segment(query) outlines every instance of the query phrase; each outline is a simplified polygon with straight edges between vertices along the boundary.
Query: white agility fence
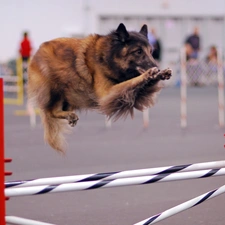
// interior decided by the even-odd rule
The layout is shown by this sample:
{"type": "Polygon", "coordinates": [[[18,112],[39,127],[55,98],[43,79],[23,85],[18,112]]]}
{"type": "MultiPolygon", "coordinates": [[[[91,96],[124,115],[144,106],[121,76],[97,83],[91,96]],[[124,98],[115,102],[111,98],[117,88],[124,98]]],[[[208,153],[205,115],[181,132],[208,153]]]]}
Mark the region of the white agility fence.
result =
{"type": "MultiPolygon", "coordinates": [[[[221,194],[225,193],[225,185],[220,187],[219,188],[208,192],[202,195],[192,199],[188,201],[174,207],[156,215],[134,224],[135,225],[148,225],[153,224],[172,216],[178,213],[188,209],[196,206],[208,200],[221,194]]],[[[11,223],[9,224],[24,225],[55,225],[53,224],[45,223],[32,220],[29,220],[17,217],[10,216],[6,216],[6,222],[11,223]]]]}
{"type": "MultiPolygon", "coordinates": [[[[5,198],[16,196],[34,195],[79,190],[91,190],[101,188],[115,187],[133,185],[141,185],[160,182],[164,182],[190,179],[205,178],[225,175],[225,161],[221,161],[201,163],[171,166],[145,169],[114,172],[70,176],[49,178],[44,178],[32,180],[20,181],[4,182],[4,176],[11,173],[9,172],[5,172],[3,162],[11,161],[4,158],[4,120],[3,87],[3,79],[0,78],[0,146],[0,161],[3,161],[0,165],[0,205],[1,203],[0,212],[0,224],[4,225],[6,223],[20,225],[54,225],[47,223],[41,222],[22,218],[13,216],[5,216],[5,198]]],[[[155,223],[184,210],[197,205],[209,199],[225,192],[225,185],[196,198],[172,208],[154,216],[133,225],[146,225],[155,223]]]]}
{"type": "MultiPolygon", "coordinates": [[[[83,190],[91,190],[101,188],[117,187],[121,186],[136,185],[140,185],[160,182],[164,182],[181,180],[203,178],[225,175],[225,161],[214,161],[216,162],[194,163],[196,164],[176,165],[163,167],[133,170],[114,172],[101,173],[81,175],[67,176],[63,177],[43,178],[31,180],[6,182],[5,185],[5,196],[10,197],[16,196],[37,195],[41,194],[83,190]]],[[[146,225],[155,223],[189,208],[193,207],[209,199],[219,195],[225,192],[225,185],[219,188],[204,194],[191,200],[167,210],[166,211],[134,224],[135,225],[146,225]]],[[[24,225],[28,224],[31,225],[54,225],[52,224],[44,223],[31,220],[27,220],[22,218],[7,216],[6,221],[13,224],[24,225]]]]}
{"type": "Polygon", "coordinates": [[[22,218],[13,216],[6,216],[5,218],[7,223],[17,225],[55,225],[53,224],[42,222],[37,221],[33,220],[27,219],[22,218]]]}
{"type": "Polygon", "coordinates": [[[184,172],[204,170],[210,169],[225,168],[225,161],[215,161],[213,162],[208,162],[191,164],[179,165],[167,166],[163,167],[151,168],[135,170],[120,171],[114,172],[99,173],[91,174],[80,175],[66,176],[46,178],[42,178],[30,180],[24,180],[5,182],[5,188],[20,187],[24,187],[44,185],[54,185],[62,183],[87,182],[86,181],[110,180],[124,178],[144,176],[170,174],[178,172],[184,172]]]}
{"type": "Polygon", "coordinates": [[[13,97],[4,97],[4,104],[22,105],[24,101],[23,78],[22,59],[20,58],[19,57],[16,61],[16,76],[10,75],[5,75],[0,74],[0,77],[4,79],[4,90],[5,94],[8,93],[14,93],[16,97],[12,98],[13,97]]]}
{"type": "Polygon", "coordinates": [[[187,61],[186,56],[186,51],[184,46],[180,52],[180,62],[181,60],[180,67],[181,76],[180,83],[181,81],[180,88],[180,97],[181,101],[180,116],[180,124],[182,128],[187,128],[187,85],[193,85],[198,86],[214,84],[217,79],[218,93],[218,122],[220,127],[225,127],[224,92],[224,79],[223,56],[221,50],[217,49],[217,62],[215,63],[206,62],[201,60],[191,59],[187,61]]]}
{"type": "Polygon", "coordinates": [[[188,201],[174,207],[163,212],[153,216],[138,223],[134,224],[135,225],[146,225],[153,224],[165,219],[178,213],[203,203],[203,202],[219,195],[225,193],[225,185],[220,187],[219,188],[206,193],[202,195],[192,199],[188,201]]]}
{"type": "Polygon", "coordinates": [[[72,191],[89,190],[101,188],[117,187],[124,186],[137,185],[141,185],[159,182],[164,182],[182,180],[204,178],[215,176],[220,176],[225,175],[225,168],[220,168],[218,169],[207,170],[199,171],[185,172],[170,174],[163,174],[148,176],[125,178],[107,180],[93,181],[88,181],[72,183],[63,183],[55,185],[43,185],[39,186],[27,187],[9,188],[5,190],[5,196],[8,197],[35,195],[50,193],[63,192],[72,191]]]}

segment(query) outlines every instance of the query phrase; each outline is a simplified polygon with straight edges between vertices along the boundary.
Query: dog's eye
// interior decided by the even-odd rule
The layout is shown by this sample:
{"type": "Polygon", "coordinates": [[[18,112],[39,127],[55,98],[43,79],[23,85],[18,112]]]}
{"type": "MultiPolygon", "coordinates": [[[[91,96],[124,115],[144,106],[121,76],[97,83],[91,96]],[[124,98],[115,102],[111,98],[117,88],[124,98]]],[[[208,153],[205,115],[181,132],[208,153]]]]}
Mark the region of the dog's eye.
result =
{"type": "Polygon", "coordinates": [[[143,51],[142,50],[142,49],[139,49],[135,52],[140,55],[140,53],[141,55],[143,51]]]}

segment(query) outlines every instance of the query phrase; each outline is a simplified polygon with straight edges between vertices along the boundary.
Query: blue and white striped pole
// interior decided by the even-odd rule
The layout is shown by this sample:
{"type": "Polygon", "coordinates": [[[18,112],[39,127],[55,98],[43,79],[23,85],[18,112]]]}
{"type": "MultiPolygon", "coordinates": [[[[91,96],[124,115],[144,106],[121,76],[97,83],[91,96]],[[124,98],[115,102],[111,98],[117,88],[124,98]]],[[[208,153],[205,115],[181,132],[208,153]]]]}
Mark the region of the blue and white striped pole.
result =
{"type": "Polygon", "coordinates": [[[86,181],[74,183],[70,183],[54,185],[46,185],[30,187],[26,187],[12,188],[5,189],[5,196],[8,197],[19,196],[36,195],[49,193],[64,192],[69,191],[88,190],[101,188],[116,187],[121,186],[138,185],[147,184],[160,182],[164,182],[180,180],[194,179],[199,178],[203,178],[215,176],[220,176],[225,175],[225,168],[219,168],[221,169],[203,170],[201,171],[185,172],[170,174],[161,174],[149,176],[136,177],[124,178],[110,180],[90,181],[86,181]]]}
{"type": "Polygon", "coordinates": [[[207,200],[217,196],[223,193],[225,193],[225,185],[219,188],[206,193],[198,197],[192,199],[174,207],[163,212],[153,216],[140,222],[133,224],[136,225],[148,225],[153,224],[165,219],[178,213],[193,207],[198,205],[198,204],[202,203],[207,200]]]}
{"type": "Polygon", "coordinates": [[[216,161],[212,162],[208,162],[191,164],[181,165],[177,165],[161,167],[144,169],[134,170],[121,171],[115,172],[111,172],[91,174],[82,175],[64,176],[60,177],[42,178],[30,180],[20,181],[15,181],[5,182],[5,188],[26,187],[30,186],[51,185],[70,183],[82,182],[91,181],[108,180],[132,177],[144,176],[153,175],[171,174],[179,172],[197,171],[201,170],[221,168],[225,167],[225,161],[216,161]]]}

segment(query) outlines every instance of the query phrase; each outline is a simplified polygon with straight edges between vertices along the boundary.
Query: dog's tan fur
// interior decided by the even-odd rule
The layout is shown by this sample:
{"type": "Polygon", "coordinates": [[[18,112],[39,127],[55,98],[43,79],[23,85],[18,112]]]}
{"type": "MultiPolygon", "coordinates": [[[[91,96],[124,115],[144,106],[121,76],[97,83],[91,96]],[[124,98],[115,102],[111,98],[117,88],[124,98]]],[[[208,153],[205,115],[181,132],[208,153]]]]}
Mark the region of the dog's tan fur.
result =
{"type": "Polygon", "coordinates": [[[167,70],[159,71],[150,53],[151,48],[144,39],[146,35],[147,25],[143,26],[140,32],[129,33],[124,26],[120,24],[116,31],[104,36],[97,35],[91,35],[83,39],[65,38],[56,39],[42,44],[32,59],[28,69],[29,78],[28,81],[28,98],[34,101],[40,109],[42,121],[44,126],[44,136],[46,141],[56,150],[61,151],[65,151],[65,141],[63,135],[68,125],[64,123],[68,120],[69,125],[74,126],[79,118],[74,111],[81,110],[96,109],[110,117],[117,119],[122,116],[133,115],[133,108],[141,110],[154,104],[155,95],[160,89],[159,84],[159,80],[164,79],[169,79],[171,75],[171,70],[167,70]],[[119,50],[112,54],[114,42],[119,50]],[[138,62],[134,69],[133,63],[138,62]],[[144,50],[138,52],[141,47],[144,50]],[[132,45],[128,44],[133,40],[132,45]],[[131,71],[130,73],[122,71],[131,71]]]}

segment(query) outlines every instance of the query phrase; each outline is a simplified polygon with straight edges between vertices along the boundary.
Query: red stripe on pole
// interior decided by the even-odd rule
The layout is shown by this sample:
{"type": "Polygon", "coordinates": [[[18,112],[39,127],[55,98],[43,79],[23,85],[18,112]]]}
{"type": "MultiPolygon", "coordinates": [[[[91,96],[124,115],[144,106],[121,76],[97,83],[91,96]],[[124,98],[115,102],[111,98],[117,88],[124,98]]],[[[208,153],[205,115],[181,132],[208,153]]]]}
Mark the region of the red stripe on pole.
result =
{"type": "Polygon", "coordinates": [[[181,119],[185,119],[186,121],[187,116],[185,115],[181,115],[181,119]]]}
{"type": "Polygon", "coordinates": [[[5,172],[5,174],[4,172],[5,176],[11,176],[12,174],[12,172],[5,172]]]}
{"type": "Polygon", "coordinates": [[[222,110],[224,109],[224,105],[223,104],[219,104],[218,108],[219,106],[219,109],[223,109],[222,110]]]}
{"type": "Polygon", "coordinates": [[[184,102],[186,102],[187,98],[185,97],[181,97],[181,101],[184,102]]]}
{"type": "Polygon", "coordinates": [[[223,89],[224,87],[223,83],[219,83],[218,86],[219,89],[223,89]]]}
{"type": "Polygon", "coordinates": [[[11,158],[7,158],[5,159],[4,160],[5,163],[9,163],[13,160],[11,158]]]}
{"type": "Polygon", "coordinates": [[[4,164],[5,160],[4,159],[4,105],[3,101],[4,97],[3,90],[3,80],[4,79],[0,78],[0,223],[1,225],[5,225],[5,203],[4,184],[4,179],[5,181],[4,174],[4,164]]]}

